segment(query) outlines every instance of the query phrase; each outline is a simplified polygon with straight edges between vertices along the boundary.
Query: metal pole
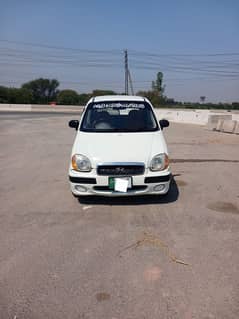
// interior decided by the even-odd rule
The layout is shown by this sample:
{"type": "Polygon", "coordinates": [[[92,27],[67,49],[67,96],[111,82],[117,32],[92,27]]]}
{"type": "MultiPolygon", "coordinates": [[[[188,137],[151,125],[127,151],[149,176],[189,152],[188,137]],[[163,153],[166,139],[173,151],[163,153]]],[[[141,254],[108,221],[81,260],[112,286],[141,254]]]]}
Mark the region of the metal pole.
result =
{"type": "Polygon", "coordinates": [[[128,55],[127,50],[124,51],[125,63],[125,95],[128,95],[128,55]]]}
{"type": "Polygon", "coordinates": [[[130,71],[128,69],[128,74],[130,85],[131,90],[131,94],[134,95],[133,83],[132,80],[130,71]]]}

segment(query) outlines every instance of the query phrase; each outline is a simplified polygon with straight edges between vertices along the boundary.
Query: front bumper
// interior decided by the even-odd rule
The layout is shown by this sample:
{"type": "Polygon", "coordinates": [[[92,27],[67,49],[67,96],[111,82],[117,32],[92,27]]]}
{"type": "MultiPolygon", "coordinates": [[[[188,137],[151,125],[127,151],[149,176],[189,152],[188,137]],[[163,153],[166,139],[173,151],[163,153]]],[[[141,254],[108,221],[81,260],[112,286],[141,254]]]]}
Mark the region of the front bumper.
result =
{"type": "MultiPolygon", "coordinates": [[[[99,195],[102,196],[121,196],[150,195],[162,195],[166,194],[169,190],[172,177],[171,171],[169,167],[168,169],[163,171],[157,172],[151,172],[150,170],[146,169],[143,175],[132,176],[132,188],[128,189],[127,192],[120,192],[109,189],[108,184],[108,180],[109,176],[101,176],[97,175],[96,170],[92,170],[91,172],[87,173],[81,173],[70,169],[69,174],[70,185],[72,193],[77,196],[99,195]]],[[[120,177],[119,175],[114,177],[120,177]]]]}

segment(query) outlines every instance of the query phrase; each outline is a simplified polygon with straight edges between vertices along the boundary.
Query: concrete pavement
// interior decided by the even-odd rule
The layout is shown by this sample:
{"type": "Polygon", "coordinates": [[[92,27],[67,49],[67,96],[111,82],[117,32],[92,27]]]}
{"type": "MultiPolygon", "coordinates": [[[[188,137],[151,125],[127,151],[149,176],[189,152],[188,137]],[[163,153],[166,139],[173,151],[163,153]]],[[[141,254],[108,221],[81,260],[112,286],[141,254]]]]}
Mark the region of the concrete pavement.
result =
{"type": "Polygon", "coordinates": [[[120,199],[94,198],[80,202],[71,195],[68,183],[67,169],[75,131],[68,127],[68,119],[77,119],[78,115],[55,116],[29,118],[1,117],[0,124],[0,228],[0,319],[7,319],[69,319],[93,319],[97,318],[112,319],[167,319],[174,318],[237,319],[239,311],[239,279],[238,275],[239,253],[239,196],[238,185],[239,157],[239,136],[209,131],[199,126],[184,124],[173,124],[164,130],[172,160],[172,168],[175,180],[170,194],[164,198],[147,197],[120,199]]]}

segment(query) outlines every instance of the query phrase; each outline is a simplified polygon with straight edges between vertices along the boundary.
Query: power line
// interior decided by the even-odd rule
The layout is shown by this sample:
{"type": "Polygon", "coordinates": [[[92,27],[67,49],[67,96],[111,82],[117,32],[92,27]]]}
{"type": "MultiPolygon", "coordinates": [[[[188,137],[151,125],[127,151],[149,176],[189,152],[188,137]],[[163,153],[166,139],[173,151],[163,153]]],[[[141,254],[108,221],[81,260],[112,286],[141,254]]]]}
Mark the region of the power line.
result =
{"type": "MultiPolygon", "coordinates": [[[[104,53],[118,54],[123,51],[114,49],[115,50],[101,50],[85,49],[66,47],[49,45],[41,43],[26,42],[16,41],[4,39],[0,39],[0,42],[3,42],[13,44],[18,44],[28,46],[36,47],[40,47],[49,49],[64,50],[68,50],[81,52],[92,53],[104,53]]],[[[156,57],[161,57],[165,56],[172,57],[202,57],[229,56],[239,56],[239,52],[231,52],[209,53],[205,53],[195,54],[189,53],[185,54],[159,53],[152,53],[144,51],[130,50],[129,53],[133,55],[147,56],[156,57]]]]}
{"type": "Polygon", "coordinates": [[[48,49],[63,50],[68,50],[72,51],[88,53],[105,54],[109,53],[112,54],[118,54],[122,51],[120,50],[99,50],[85,49],[75,48],[56,46],[48,45],[40,43],[24,42],[7,40],[3,39],[0,39],[0,42],[3,42],[13,44],[18,44],[26,46],[36,47],[40,47],[48,49]]]}
{"type": "MultiPolygon", "coordinates": [[[[128,51],[114,50],[103,50],[83,49],[49,45],[41,43],[37,43],[14,41],[0,39],[0,54],[1,78],[6,71],[8,78],[16,79],[18,75],[23,79],[22,75],[27,68],[33,70],[32,75],[39,76],[39,68],[44,69],[44,74],[56,74],[64,70],[64,78],[70,81],[61,81],[61,83],[70,84],[89,85],[95,82],[93,81],[88,83],[71,81],[72,77],[71,75],[66,76],[67,71],[72,72],[72,70],[77,68],[93,70],[98,69],[109,70],[110,77],[112,74],[111,70],[115,70],[115,74],[119,77],[119,69],[125,69],[125,93],[129,94],[129,85],[133,95],[133,83],[129,69],[128,60],[130,56],[130,69],[134,71],[135,83],[142,83],[141,90],[144,84],[153,82],[136,80],[138,75],[143,73],[152,75],[160,70],[164,73],[164,81],[171,82],[176,81],[180,84],[191,79],[202,81],[206,80],[217,81],[231,80],[235,81],[239,79],[239,53],[235,52],[227,52],[199,54],[170,54],[154,53],[132,50],[128,51]],[[182,75],[182,78],[175,79],[171,78],[173,77],[182,75]],[[124,52],[124,65],[122,62],[122,55],[124,52]]],[[[109,81],[110,83],[100,80],[100,84],[112,86],[114,81],[109,81]]],[[[118,84],[117,88],[121,88],[118,84]]],[[[92,74],[89,70],[89,75],[92,74]]],[[[118,81],[119,84],[123,82],[118,81]]]]}
{"type": "Polygon", "coordinates": [[[173,54],[153,53],[131,50],[133,51],[129,51],[130,54],[134,54],[136,56],[155,57],[206,57],[225,56],[239,56],[239,52],[229,52],[213,53],[209,53],[191,54],[192,53],[186,54],[173,54]]]}

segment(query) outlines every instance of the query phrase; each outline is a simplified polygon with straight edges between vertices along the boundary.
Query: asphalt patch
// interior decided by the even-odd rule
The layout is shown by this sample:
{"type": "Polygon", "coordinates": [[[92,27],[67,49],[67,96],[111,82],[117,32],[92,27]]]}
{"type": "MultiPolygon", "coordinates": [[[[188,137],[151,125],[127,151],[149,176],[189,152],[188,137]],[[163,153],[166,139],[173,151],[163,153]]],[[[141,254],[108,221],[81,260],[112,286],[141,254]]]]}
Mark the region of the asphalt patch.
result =
{"type": "Polygon", "coordinates": [[[186,186],[187,184],[188,183],[182,180],[176,180],[177,185],[180,186],[186,186]]]}
{"type": "Polygon", "coordinates": [[[96,296],[97,301],[100,302],[107,300],[109,300],[111,296],[109,296],[111,295],[105,292],[99,292],[101,293],[97,293],[96,296]]]}
{"type": "Polygon", "coordinates": [[[239,208],[235,205],[233,203],[227,202],[222,202],[218,201],[218,202],[211,203],[206,207],[209,208],[211,210],[225,213],[238,214],[239,214],[239,208]]]}

